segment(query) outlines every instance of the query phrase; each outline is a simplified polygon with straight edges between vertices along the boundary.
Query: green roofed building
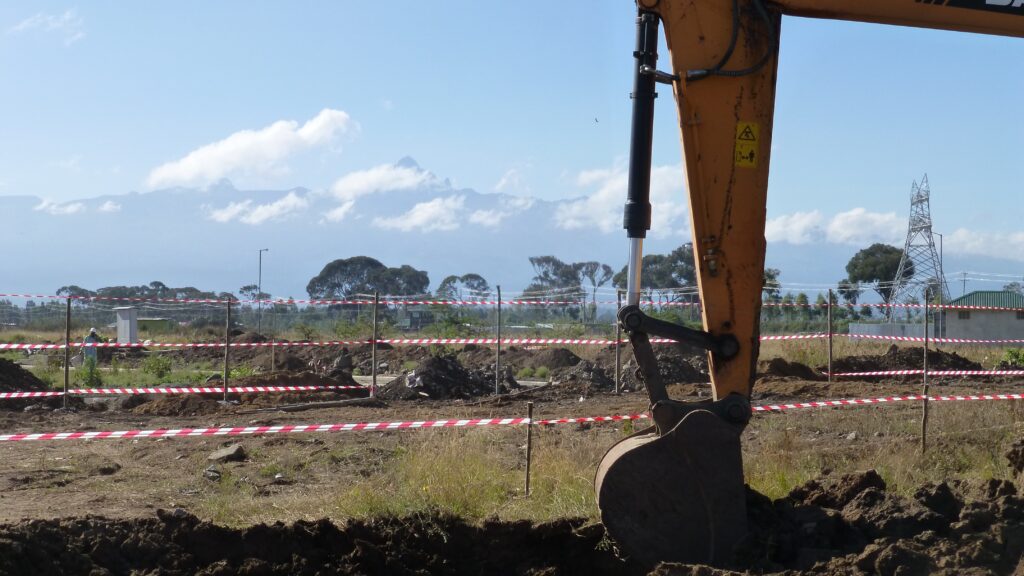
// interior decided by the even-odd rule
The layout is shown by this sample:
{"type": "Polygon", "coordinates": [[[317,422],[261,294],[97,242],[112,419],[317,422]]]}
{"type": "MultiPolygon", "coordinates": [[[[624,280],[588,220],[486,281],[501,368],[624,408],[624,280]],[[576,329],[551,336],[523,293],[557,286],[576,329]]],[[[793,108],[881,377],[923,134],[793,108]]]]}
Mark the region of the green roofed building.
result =
{"type": "Polygon", "coordinates": [[[1024,339],[1024,294],[1010,291],[974,291],[949,302],[944,314],[945,335],[949,338],[958,338],[988,340],[1024,339]]]}

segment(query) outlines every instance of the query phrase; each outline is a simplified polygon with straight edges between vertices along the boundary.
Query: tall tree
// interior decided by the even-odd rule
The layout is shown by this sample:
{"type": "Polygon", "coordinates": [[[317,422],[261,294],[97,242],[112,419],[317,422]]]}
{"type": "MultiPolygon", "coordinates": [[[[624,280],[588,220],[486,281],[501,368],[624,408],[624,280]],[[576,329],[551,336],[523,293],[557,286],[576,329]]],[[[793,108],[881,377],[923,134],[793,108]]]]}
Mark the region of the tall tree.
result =
{"type": "MultiPolygon", "coordinates": [[[[847,277],[849,282],[861,282],[873,284],[872,288],[882,299],[884,303],[889,304],[891,299],[896,277],[903,254],[903,250],[886,244],[877,243],[856,253],[846,265],[847,277]]],[[[914,273],[913,264],[909,263],[904,272],[904,279],[912,277],[914,273]]]]}
{"type": "Polygon", "coordinates": [[[1008,284],[1004,285],[1003,290],[1006,291],[1020,293],[1024,294],[1024,286],[1019,282],[1015,281],[1008,284]]]}
{"type": "Polygon", "coordinates": [[[480,275],[473,273],[468,273],[461,276],[454,275],[450,275],[443,279],[435,292],[436,297],[449,300],[465,300],[470,293],[490,293],[490,287],[487,281],[480,275]]]}
{"type": "Polygon", "coordinates": [[[398,268],[386,268],[374,271],[369,277],[370,291],[377,291],[384,294],[408,296],[426,294],[429,287],[429,277],[427,272],[416,269],[408,265],[403,265],[398,268]]]}
{"type": "Polygon", "coordinates": [[[596,315],[596,290],[612,279],[614,275],[614,271],[609,265],[600,263],[595,261],[589,261],[574,264],[580,277],[588,280],[592,290],[592,303],[591,305],[596,315]]]}
{"type": "Polygon", "coordinates": [[[256,299],[259,292],[258,285],[254,284],[249,284],[239,288],[239,292],[245,299],[252,300],[256,299]]]}
{"type": "MultiPolygon", "coordinates": [[[[696,272],[692,249],[692,245],[688,243],[683,245],[666,255],[656,254],[648,254],[643,257],[641,265],[641,283],[645,291],[653,297],[655,293],[660,291],[666,293],[670,299],[676,299],[678,289],[696,285],[696,272]]],[[[613,278],[613,282],[616,287],[623,289],[627,287],[628,265],[622,268],[613,278]]]]}
{"type": "Polygon", "coordinates": [[[778,301],[781,288],[781,284],[779,278],[781,271],[776,268],[765,268],[763,274],[763,289],[764,296],[767,301],[778,301]]]}
{"type": "Polygon", "coordinates": [[[840,297],[848,304],[856,305],[860,296],[863,291],[859,283],[846,278],[839,281],[837,285],[837,290],[840,297]]]}
{"type": "Polygon", "coordinates": [[[553,256],[542,256],[530,257],[529,260],[534,270],[535,275],[531,283],[526,290],[532,292],[537,292],[564,289],[579,291],[581,285],[577,269],[572,264],[568,264],[553,256]]]}
{"type": "Polygon", "coordinates": [[[382,263],[373,258],[365,256],[356,256],[345,259],[337,259],[327,264],[318,275],[312,278],[307,285],[306,291],[312,299],[338,299],[354,294],[372,292],[373,276],[386,268],[382,263]]]}

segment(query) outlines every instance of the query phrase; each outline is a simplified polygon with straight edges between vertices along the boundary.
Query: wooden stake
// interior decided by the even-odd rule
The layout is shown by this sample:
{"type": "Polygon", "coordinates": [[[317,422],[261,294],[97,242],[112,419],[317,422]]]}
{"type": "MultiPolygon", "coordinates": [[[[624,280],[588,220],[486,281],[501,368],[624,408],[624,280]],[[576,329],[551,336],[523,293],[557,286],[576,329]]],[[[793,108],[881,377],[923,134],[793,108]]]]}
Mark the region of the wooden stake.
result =
{"type": "Polygon", "coordinates": [[[533,418],[533,412],[534,404],[532,401],[527,403],[528,416],[527,431],[527,444],[526,463],[525,492],[526,496],[530,496],[531,463],[532,465],[532,440],[533,418]]]}
{"type": "MultiPolygon", "coordinates": [[[[63,408],[68,409],[69,374],[70,350],[71,298],[68,297],[66,303],[66,312],[64,358],[64,378],[63,401],[63,408]]],[[[84,357],[84,348],[83,350],[83,359],[84,357]]]]}
{"type": "Polygon", "coordinates": [[[832,382],[833,362],[833,305],[832,307],[833,292],[829,288],[828,293],[827,322],[828,338],[828,350],[827,355],[828,361],[828,382],[832,382]]]}
{"type": "Polygon", "coordinates": [[[497,292],[497,316],[496,320],[497,324],[496,331],[497,335],[496,339],[497,341],[495,361],[495,395],[500,394],[500,390],[501,370],[500,366],[501,346],[501,290],[500,285],[496,286],[497,292]]]}
{"type": "Polygon", "coordinates": [[[378,317],[379,291],[374,291],[374,301],[372,315],[372,324],[371,361],[372,365],[371,370],[371,378],[370,397],[375,398],[377,382],[377,342],[379,334],[378,331],[378,317]]]}
{"type": "Polygon", "coordinates": [[[615,357],[615,386],[614,391],[616,395],[620,394],[621,388],[621,340],[622,336],[621,331],[621,324],[618,322],[617,317],[618,310],[622,307],[622,291],[617,289],[617,303],[615,320],[616,328],[615,357]]]}
{"type": "Polygon", "coordinates": [[[928,336],[929,320],[928,316],[929,312],[928,301],[926,289],[924,307],[924,330],[923,363],[923,408],[921,428],[921,450],[923,454],[926,450],[927,446],[927,427],[929,412],[929,407],[928,396],[929,392],[928,371],[928,336]]]}
{"type": "Polygon", "coordinates": [[[225,339],[223,374],[223,401],[228,402],[229,373],[229,358],[231,338],[231,311],[232,299],[229,297],[227,301],[226,308],[225,339]]]}

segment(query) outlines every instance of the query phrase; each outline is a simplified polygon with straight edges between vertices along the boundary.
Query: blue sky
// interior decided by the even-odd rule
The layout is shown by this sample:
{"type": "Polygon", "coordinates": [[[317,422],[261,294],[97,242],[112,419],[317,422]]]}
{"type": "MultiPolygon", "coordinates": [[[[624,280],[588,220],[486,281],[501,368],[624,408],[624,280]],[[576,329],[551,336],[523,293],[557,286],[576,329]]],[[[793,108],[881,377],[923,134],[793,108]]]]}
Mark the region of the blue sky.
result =
{"type": "MultiPolygon", "coordinates": [[[[553,200],[589,196],[593,200],[579,208],[607,214],[622,205],[617,188],[628,151],[634,5],[628,0],[486,2],[461,0],[345,2],[3,3],[0,11],[0,195],[32,195],[46,200],[38,208],[60,216],[78,199],[172,186],[204,186],[224,177],[240,188],[329,190],[406,156],[457,186],[553,200]]],[[[945,234],[946,255],[999,257],[1024,262],[1024,230],[1021,225],[1024,39],[789,18],[784,20],[767,237],[774,244],[902,242],[912,181],[929,173],[935,229],[945,234]]],[[[668,175],[660,181],[683,203],[682,175],[671,177],[680,160],[674,108],[664,87],[657,116],[654,164],[668,175]]]]}

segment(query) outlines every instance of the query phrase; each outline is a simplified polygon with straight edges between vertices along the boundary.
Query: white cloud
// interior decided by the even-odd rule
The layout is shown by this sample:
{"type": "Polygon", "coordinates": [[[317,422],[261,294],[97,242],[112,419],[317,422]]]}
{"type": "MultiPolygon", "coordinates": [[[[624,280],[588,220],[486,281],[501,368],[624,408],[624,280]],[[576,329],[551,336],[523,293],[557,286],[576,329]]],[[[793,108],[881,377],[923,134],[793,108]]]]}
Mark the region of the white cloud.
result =
{"type": "MultiPolygon", "coordinates": [[[[584,198],[563,204],[557,208],[554,217],[557,227],[570,230],[595,227],[605,233],[622,230],[622,212],[626,197],[628,175],[624,164],[618,163],[614,168],[583,171],[576,178],[577,185],[584,187],[596,186],[597,190],[584,198]]],[[[663,237],[682,233],[689,229],[687,199],[683,183],[683,171],[680,165],[655,166],[651,172],[652,236],[663,237]]]]}
{"type": "Polygon", "coordinates": [[[255,206],[245,214],[240,217],[240,221],[252,225],[258,225],[269,220],[276,220],[281,219],[290,214],[304,210],[308,207],[309,201],[304,197],[300,196],[294,192],[291,192],[284,197],[272,203],[255,206]]]}
{"type": "Polygon", "coordinates": [[[40,12],[20,22],[7,30],[7,34],[18,34],[34,30],[57,33],[63,36],[65,46],[69,46],[84,38],[86,35],[83,29],[84,23],[81,17],[77,15],[76,10],[70,9],[60,14],[49,14],[40,12]]]}
{"type": "Polygon", "coordinates": [[[437,178],[429,172],[416,167],[393,164],[387,164],[349,173],[337,179],[328,190],[329,194],[339,201],[338,205],[324,214],[324,220],[330,222],[340,222],[352,213],[357,199],[364,196],[392,191],[409,190],[425,185],[431,188],[437,187],[437,178]]]}
{"type": "Polygon", "coordinates": [[[223,208],[209,210],[209,218],[217,222],[225,223],[235,220],[251,225],[259,225],[271,220],[280,220],[292,214],[305,210],[309,205],[309,199],[290,191],[287,195],[273,202],[265,204],[256,204],[250,199],[238,202],[233,202],[223,208]]]}
{"type": "Polygon", "coordinates": [[[786,242],[792,244],[806,244],[820,241],[824,235],[822,227],[824,219],[821,213],[817,211],[810,212],[799,212],[789,215],[785,215],[766,220],[765,237],[768,242],[786,242]]]}
{"type": "Polygon", "coordinates": [[[111,213],[120,212],[122,208],[121,204],[110,200],[108,200],[101,205],[98,209],[98,211],[107,213],[111,213]]]}
{"type": "Polygon", "coordinates": [[[338,135],[348,130],[352,124],[350,116],[341,110],[325,109],[300,127],[298,122],[290,120],[278,121],[262,129],[238,131],[221,140],[203,146],[191,152],[181,159],[166,163],[152,170],[146,180],[147,187],[154,188],[181,185],[206,185],[228,176],[239,175],[276,175],[287,171],[286,161],[290,156],[310,148],[327,145],[338,135]]]}
{"type": "Polygon", "coordinates": [[[82,202],[75,202],[63,204],[44,199],[38,205],[33,208],[36,211],[41,211],[53,215],[68,215],[78,213],[84,211],[86,207],[82,202]]]}
{"type": "Polygon", "coordinates": [[[469,222],[486,227],[497,227],[508,214],[504,212],[495,210],[478,210],[471,213],[469,217],[469,222]]]}
{"type": "Polygon", "coordinates": [[[248,212],[252,203],[251,199],[240,202],[233,202],[221,209],[215,209],[210,212],[209,218],[217,222],[225,223],[235,219],[248,212]]]}
{"type": "Polygon", "coordinates": [[[884,213],[870,212],[864,208],[858,207],[827,218],[818,211],[804,212],[797,212],[768,219],[766,223],[765,236],[768,242],[783,242],[796,245],[823,242],[857,246],[875,243],[900,244],[905,235],[906,219],[893,213],[884,213]]]}
{"type": "Polygon", "coordinates": [[[531,208],[535,202],[535,198],[515,196],[502,196],[499,200],[499,209],[479,210],[472,212],[469,216],[469,221],[474,224],[489,228],[494,228],[499,226],[503,220],[531,208]]]}
{"type": "Polygon", "coordinates": [[[522,178],[518,170],[513,168],[506,171],[504,174],[494,186],[495,191],[500,192],[508,189],[517,190],[521,188],[522,184],[522,178]]]}
{"type": "Polygon", "coordinates": [[[879,242],[893,244],[900,244],[905,237],[907,224],[906,217],[899,217],[894,212],[884,213],[869,212],[864,208],[859,207],[848,211],[837,214],[829,222],[826,233],[829,242],[853,245],[861,245],[879,242]]]}
{"type": "Polygon", "coordinates": [[[338,206],[325,213],[325,219],[330,222],[341,222],[351,211],[355,205],[355,200],[348,200],[343,202],[338,206]]]}
{"type": "Polygon", "coordinates": [[[430,201],[417,204],[407,212],[399,216],[388,218],[375,218],[373,222],[375,226],[386,229],[395,229],[406,232],[416,230],[424,232],[439,231],[451,231],[459,228],[460,214],[463,210],[465,196],[450,196],[443,198],[436,198],[430,201]]]}
{"type": "Polygon", "coordinates": [[[978,232],[960,228],[944,237],[944,252],[974,256],[983,256],[1020,261],[1024,261],[1024,232],[978,232]]]}
{"type": "Polygon", "coordinates": [[[352,172],[343,176],[334,182],[330,189],[331,194],[340,201],[354,200],[362,196],[388,191],[413,189],[426,182],[433,180],[434,176],[429,172],[410,167],[389,164],[377,166],[366,170],[352,172]]]}

